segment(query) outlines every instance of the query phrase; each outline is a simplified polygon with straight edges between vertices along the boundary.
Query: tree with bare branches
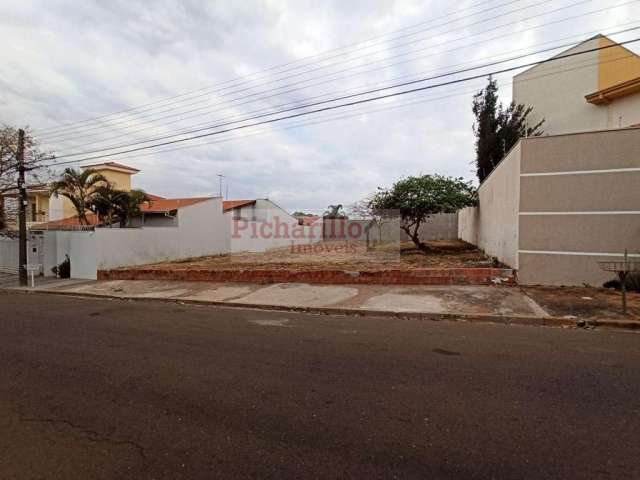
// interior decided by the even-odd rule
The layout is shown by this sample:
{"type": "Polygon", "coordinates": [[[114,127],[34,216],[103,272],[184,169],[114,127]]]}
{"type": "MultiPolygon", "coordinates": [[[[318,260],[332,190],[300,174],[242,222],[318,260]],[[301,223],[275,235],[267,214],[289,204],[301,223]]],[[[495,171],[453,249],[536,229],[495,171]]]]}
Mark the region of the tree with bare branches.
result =
{"type": "MultiPolygon", "coordinates": [[[[7,125],[0,125],[0,231],[7,227],[7,219],[17,214],[17,204],[15,200],[18,184],[18,166],[16,162],[16,156],[18,141],[18,129],[7,125]]],[[[50,176],[50,171],[43,164],[44,159],[52,159],[53,155],[40,150],[36,141],[28,128],[25,128],[25,137],[24,162],[27,171],[27,187],[45,184],[50,176]]]]}

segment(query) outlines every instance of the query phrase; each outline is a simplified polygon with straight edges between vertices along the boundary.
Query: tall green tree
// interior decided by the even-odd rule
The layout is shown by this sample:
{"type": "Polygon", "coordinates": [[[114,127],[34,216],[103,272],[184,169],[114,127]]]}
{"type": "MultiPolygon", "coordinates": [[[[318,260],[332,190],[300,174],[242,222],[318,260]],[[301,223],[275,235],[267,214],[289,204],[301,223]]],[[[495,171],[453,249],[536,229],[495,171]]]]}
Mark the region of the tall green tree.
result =
{"type": "Polygon", "coordinates": [[[112,184],[109,183],[100,185],[95,189],[94,194],[91,199],[91,204],[89,205],[89,209],[96,214],[101,224],[104,224],[110,226],[113,224],[117,209],[119,204],[125,202],[124,196],[127,194],[125,192],[114,188],[112,184]]]}
{"type": "Polygon", "coordinates": [[[114,206],[114,212],[120,220],[120,225],[123,227],[130,227],[132,223],[133,218],[141,215],[141,206],[146,203],[151,203],[151,200],[143,190],[134,189],[128,192],[121,192],[123,195],[118,196],[114,206]]]}
{"type": "Polygon", "coordinates": [[[532,126],[528,125],[527,118],[533,110],[533,107],[511,102],[506,108],[498,101],[498,89],[497,82],[489,76],[487,86],[473,97],[472,109],[475,119],[473,130],[476,139],[475,144],[476,154],[475,165],[478,178],[481,183],[487,177],[521,137],[538,136],[543,133],[542,127],[544,119],[532,126]]]}
{"type": "Polygon", "coordinates": [[[58,180],[54,181],[51,185],[51,193],[56,196],[62,195],[70,201],[76,210],[80,223],[86,225],[88,224],[86,213],[92,205],[97,192],[98,188],[109,184],[106,178],[102,175],[91,169],[80,171],[70,168],[66,168],[58,180]]]}
{"type": "Polygon", "coordinates": [[[471,182],[465,182],[462,178],[448,177],[437,175],[423,175],[421,176],[411,176],[397,182],[389,189],[381,189],[371,198],[370,205],[373,210],[381,213],[395,211],[399,214],[401,221],[401,227],[419,249],[426,251],[428,247],[420,238],[420,227],[430,216],[440,213],[454,213],[465,207],[476,205],[476,191],[471,182]]]}

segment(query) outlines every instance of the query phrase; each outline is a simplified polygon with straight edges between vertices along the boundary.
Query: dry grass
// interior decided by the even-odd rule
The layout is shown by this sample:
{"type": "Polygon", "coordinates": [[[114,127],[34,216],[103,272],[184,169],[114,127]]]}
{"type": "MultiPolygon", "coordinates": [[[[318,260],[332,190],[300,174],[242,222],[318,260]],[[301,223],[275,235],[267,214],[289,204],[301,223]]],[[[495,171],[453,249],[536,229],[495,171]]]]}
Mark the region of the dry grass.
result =
{"type": "Polygon", "coordinates": [[[415,248],[412,243],[380,248],[370,252],[363,243],[348,243],[339,241],[301,247],[275,249],[261,253],[251,253],[247,252],[196,258],[185,260],[155,264],[144,268],[163,268],[228,269],[232,268],[245,269],[302,269],[308,270],[333,269],[371,271],[387,269],[449,268],[484,267],[492,265],[491,259],[475,247],[462,241],[436,241],[427,243],[432,250],[426,253],[415,248]]]}
{"type": "Polygon", "coordinates": [[[640,293],[627,293],[629,316],[623,316],[621,309],[621,293],[613,290],[589,287],[541,287],[524,287],[525,292],[530,296],[551,315],[560,317],[569,316],[587,319],[607,318],[612,319],[640,319],[640,293]]]}

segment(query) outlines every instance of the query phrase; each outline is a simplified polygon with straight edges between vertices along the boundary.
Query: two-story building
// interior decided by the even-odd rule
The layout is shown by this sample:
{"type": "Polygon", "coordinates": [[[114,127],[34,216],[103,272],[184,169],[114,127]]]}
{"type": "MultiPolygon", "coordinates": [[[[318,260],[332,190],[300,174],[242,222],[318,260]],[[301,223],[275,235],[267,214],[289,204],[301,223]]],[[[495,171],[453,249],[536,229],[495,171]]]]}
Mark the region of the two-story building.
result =
{"type": "Polygon", "coordinates": [[[521,139],[478,188],[479,206],[462,210],[459,215],[459,237],[475,244],[504,263],[518,270],[519,283],[525,284],[576,285],[601,285],[613,275],[603,270],[599,262],[622,259],[626,249],[634,260],[640,258],[640,115],[640,56],[601,34],[555,56],[556,60],[539,64],[515,76],[513,80],[513,98],[516,103],[534,107],[530,120],[533,125],[544,118],[543,136],[521,139]]]}

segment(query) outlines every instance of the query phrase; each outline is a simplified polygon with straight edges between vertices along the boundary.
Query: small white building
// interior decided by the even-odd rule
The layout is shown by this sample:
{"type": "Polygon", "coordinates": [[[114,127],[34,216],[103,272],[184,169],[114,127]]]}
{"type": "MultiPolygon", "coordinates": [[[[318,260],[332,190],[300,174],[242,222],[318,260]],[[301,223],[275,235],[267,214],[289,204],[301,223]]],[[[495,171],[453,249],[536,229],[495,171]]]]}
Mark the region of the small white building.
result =
{"type": "Polygon", "coordinates": [[[318,242],[322,241],[322,218],[318,221],[308,224],[293,216],[277,205],[269,199],[254,199],[250,200],[227,200],[223,202],[223,207],[225,218],[229,233],[229,252],[261,252],[271,249],[318,242]]]}

